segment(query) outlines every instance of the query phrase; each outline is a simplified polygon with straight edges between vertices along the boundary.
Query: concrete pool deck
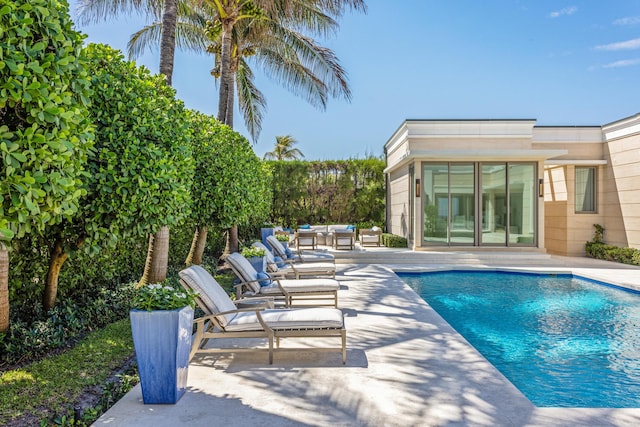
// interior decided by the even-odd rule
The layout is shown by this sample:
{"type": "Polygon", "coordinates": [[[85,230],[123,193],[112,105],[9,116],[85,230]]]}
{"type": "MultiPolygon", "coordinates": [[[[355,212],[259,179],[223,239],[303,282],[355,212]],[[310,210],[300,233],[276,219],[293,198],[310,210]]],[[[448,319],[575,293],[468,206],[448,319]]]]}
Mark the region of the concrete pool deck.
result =
{"type": "MultiPolygon", "coordinates": [[[[95,422],[97,426],[291,426],[640,426],[640,409],[609,409],[537,408],[402,281],[393,271],[439,270],[445,268],[494,267],[556,272],[568,272],[640,289],[640,268],[582,258],[555,257],[544,254],[467,252],[462,255],[407,252],[394,250],[366,250],[358,264],[358,252],[338,254],[339,304],[344,313],[347,330],[347,364],[342,366],[339,353],[288,352],[276,353],[273,365],[268,365],[266,352],[197,356],[191,361],[187,392],[176,405],[143,405],[139,384],[95,422]],[[368,257],[384,259],[384,263],[366,264],[368,257]],[[514,263],[520,256],[523,261],[518,266],[514,263]]],[[[281,342],[284,349],[289,343],[297,347],[306,340],[291,339],[281,342]]],[[[319,339],[308,341],[310,347],[321,344],[319,339]]],[[[326,343],[332,346],[336,344],[327,338],[326,343]]]]}

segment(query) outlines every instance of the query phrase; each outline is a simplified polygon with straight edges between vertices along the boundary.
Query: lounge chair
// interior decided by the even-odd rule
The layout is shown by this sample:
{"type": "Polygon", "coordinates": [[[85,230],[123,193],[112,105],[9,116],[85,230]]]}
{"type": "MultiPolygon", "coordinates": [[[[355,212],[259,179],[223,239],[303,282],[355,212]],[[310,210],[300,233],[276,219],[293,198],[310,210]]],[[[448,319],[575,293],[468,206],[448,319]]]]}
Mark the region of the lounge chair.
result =
{"type": "Polygon", "coordinates": [[[274,254],[284,259],[293,259],[297,261],[305,263],[310,262],[335,262],[335,258],[332,254],[323,252],[305,252],[299,251],[296,253],[291,252],[291,257],[288,255],[286,250],[282,244],[273,236],[267,236],[267,242],[271,248],[274,254]]]}
{"type": "Polygon", "coordinates": [[[280,299],[284,298],[285,306],[290,307],[294,301],[310,302],[332,300],[332,304],[326,303],[313,305],[320,305],[337,307],[339,284],[337,280],[329,278],[283,279],[266,275],[260,275],[245,257],[236,252],[229,255],[226,260],[234,273],[241,282],[236,287],[236,297],[241,298],[248,298],[269,296],[280,299]]]}
{"type": "Polygon", "coordinates": [[[292,278],[299,279],[309,277],[327,276],[335,279],[336,269],[335,263],[327,262],[300,263],[296,264],[290,259],[282,259],[280,264],[284,264],[279,267],[274,255],[269,248],[260,242],[254,242],[252,246],[266,250],[266,261],[269,274],[275,277],[284,278],[292,278]]]}
{"type": "Polygon", "coordinates": [[[198,293],[197,303],[205,315],[194,320],[196,331],[191,348],[190,359],[197,353],[234,353],[244,351],[256,351],[261,349],[249,348],[203,348],[209,339],[226,338],[268,338],[269,363],[273,364],[274,338],[276,342],[276,348],[280,348],[280,338],[299,337],[341,337],[341,348],[314,348],[315,351],[342,351],[342,363],[346,364],[346,331],[342,312],[338,309],[327,308],[276,309],[259,307],[239,309],[213,277],[204,268],[194,265],[179,272],[180,281],[183,287],[198,293]]]}

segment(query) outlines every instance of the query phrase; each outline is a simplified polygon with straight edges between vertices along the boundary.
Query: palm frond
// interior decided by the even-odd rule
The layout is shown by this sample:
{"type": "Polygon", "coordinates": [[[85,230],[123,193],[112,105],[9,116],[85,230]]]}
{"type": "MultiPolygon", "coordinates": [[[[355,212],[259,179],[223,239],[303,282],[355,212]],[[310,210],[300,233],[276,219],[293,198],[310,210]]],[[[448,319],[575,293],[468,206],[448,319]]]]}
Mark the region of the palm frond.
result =
{"type": "Polygon", "coordinates": [[[269,27],[269,32],[272,36],[274,43],[272,46],[285,46],[291,50],[295,51],[301,63],[306,67],[310,69],[312,73],[326,83],[331,95],[335,97],[341,96],[348,100],[352,99],[348,83],[346,72],[339,62],[338,58],[332,50],[325,47],[321,46],[311,38],[296,31],[282,26],[273,24],[269,27]]]}
{"type": "Polygon", "coordinates": [[[257,55],[255,60],[260,62],[266,75],[270,78],[276,80],[283,86],[294,94],[301,97],[314,106],[322,109],[326,108],[328,97],[328,90],[326,84],[316,76],[306,67],[298,61],[295,55],[283,55],[278,51],[267,49],[260,49],[259,55],[257,55]]]}
{"type": "Polygon", "coordinates": [[[238,69],[236,72],[236,84],[238,95],[238,105],[243,114],[245,124],[251,135],[254,144],[258,139],[260,133],[263,116],[266,109],[266,100],[263,94],[256,87],[254,81],[254,74],[244,59],[239,58],[238,69]]]}
{"type": "Polygon", "coordinates": [[[161,34],[162,26],[161,22],[155,22],[144,27],[138,31],[132,34],[127,44],[128,53],[128,57],[135,59],[142,55],[147,48],[151,48],[155,45],[159,45],[161,34]]]}
{"type": "Polygon", "coordinates": [[[111,18],[115,18],[119,16],[125,16],[136,13],[142,14],[151,17],[158,17],[162,10],[163,0],[79,0],[78,4],[75,10],[78,17],[78,21],[81,25],[92,24],[105,21],[111,18]]]}

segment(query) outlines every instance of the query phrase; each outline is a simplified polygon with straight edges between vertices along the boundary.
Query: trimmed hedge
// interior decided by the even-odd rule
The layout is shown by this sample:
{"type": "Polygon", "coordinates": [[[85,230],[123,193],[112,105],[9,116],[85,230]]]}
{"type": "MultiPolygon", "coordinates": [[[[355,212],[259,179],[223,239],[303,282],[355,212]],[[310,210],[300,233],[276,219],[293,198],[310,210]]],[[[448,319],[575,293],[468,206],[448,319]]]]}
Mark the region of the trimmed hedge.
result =
{"type": "Polygon", "coordinates": [[[404,248],[408,248],[408,242],[406,238],[396,235],[388,233],[383,233],[381,237],[382,239],[382,243],[385,247],[404,248]]]}
{"type": "Polygon", "coordinates": [[[599,242],[586,242],[586,252],[588,256],[592,258],[640,266],[640,250],[626,247],[619,247],[599,242]]]}

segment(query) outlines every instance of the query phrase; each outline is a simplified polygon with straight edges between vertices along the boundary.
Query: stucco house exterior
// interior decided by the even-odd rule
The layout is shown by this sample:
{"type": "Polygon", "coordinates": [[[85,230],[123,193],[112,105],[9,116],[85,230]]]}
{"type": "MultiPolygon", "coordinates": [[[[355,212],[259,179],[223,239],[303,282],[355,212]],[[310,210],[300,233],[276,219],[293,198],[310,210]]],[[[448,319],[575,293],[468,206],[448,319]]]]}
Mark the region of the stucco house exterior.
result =
{"type": "Polygon", "coordinates": [[[405,120],[385,144],[387,191],[387,231],[407,238],[412,249],[419,250],[454,248],[520,248],[570,256],[584,255],[585,242],[592,239],[595,223],[605,227],[605,241],[613,245],[640,248],[640,113],[602,126],[536,126],[536,119],[464,120],[405,120]]]}

